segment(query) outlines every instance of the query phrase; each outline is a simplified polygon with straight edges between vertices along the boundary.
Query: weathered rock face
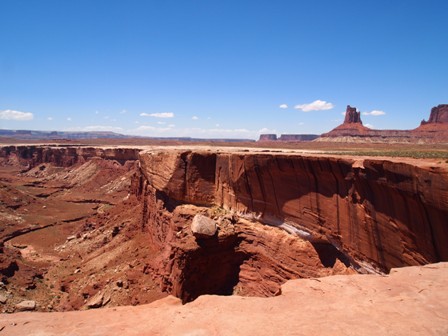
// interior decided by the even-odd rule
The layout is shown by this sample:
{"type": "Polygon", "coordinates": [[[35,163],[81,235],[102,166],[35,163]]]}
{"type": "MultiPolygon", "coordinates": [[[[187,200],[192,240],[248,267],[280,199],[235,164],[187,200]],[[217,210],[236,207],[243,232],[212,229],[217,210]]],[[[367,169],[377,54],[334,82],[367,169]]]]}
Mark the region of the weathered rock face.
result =
{"type": "Polygon", "coordinates": [[[280,138],[277,140],[284,141],[311,141],[316,139],[317,137],[318,139],[318,135],[310,134],[281,134],[280,138]]]}
{"type": "Polygon", "coordinates": [[[131,148],[108,148],[73,146],[75,147],[61,147],[29,145],[30,146],[8,146],[0,148],[0,157],[12,159],[13,158],[32,168],[41,163],[51,163],[61,167],[68,167],[77,163],[83,163],[92,158],[97,157],[105,159],[111,159],[123,164],[127,161],[137,159],[139,150],[131,148]]]}
{"type": "MultiPolygon", "coordinates": [[[[343,253],[340,259],[360,270],[374,268],[385,270],[396,267],[448,260],[448,248],[444,242],[448,236],[446,221],[448,217],[448,181],[447,172],[417,167],[409,164],[377,160],[366,160],[359,162],[334,158],[306,157],[293,155],[192,152],[174,151],[154,151],[141,153],[142,170],[154,204],[160,204],[160,199],[165,203],[151,216],[167,216],[168,212],[163,209],[176,208],[175,204],[190,203],[208,207],[217,206],[230,213],[235,213],[242,217],[285,229],[294,236],[303,237],[316,246],[343,253]]],[[[171,231],[169,220],[153,221],[148,226],[154,226],[154,235],[162,246],[167,238],[164,234],[171,231]],[[164,221],[165,228],[153,224],[164,221]]],[[[241,237],[247,232],[247,228],[237,235],[241,237]]]]}
{"type": "Polygon", "coordinates": [[[349,105],[347,105],[344,122],[344,124],[351,123],[357,123],[362,124],[360,114],[361,113],[356,110],[356,107],[352,107],[349,105]]]}
{"type": "MultiPolygon", "coordinates": [[[[135,279],[143,273],[154,280],[164,290],[188,302],[204,294],[239,294],[249,296],[272,296],[279,293],[280,285],[289,279],[317,277],[358,272],[386,271],[393,267],[448,260],[448,248],[445,243],[448,236],[448,182],[447,171],[441,166],[434,168],[409,163],[378,160],[354,160],[331,157],[306,156],[277,152],[254,152],[231,150],[223,148],[187,150],[160,148],[138,153],[138,164],[130,170],[111,159],[105,162],[95,157],[106,154],[95,150],[63,156],[57,147],[52,154],[52,149],[17,152],[11,151],[2,160],[2,165],[14,159],[30,166],[45,160],[62,163],[77,162],[91,155],[87,163],[58,173],[71,192],[61,193],[60,198],[68,198],[82,179],[84,190],[92,194],[116,189],[99,189],[98,185],[109,184],[111,178],[120,186],[124,173],[131,185],[122,190],[119,199],[130,198],[129,203],[122,203],[114,210],[115,198],[107,198],[112,210],[107,215],[98,213],[98,224],[108,222],[107,239],[117,247],[133,242],[127,253],[143,249],[137,244],[145,242],[144,261],[139,260],[138,254],[132,255],[140,264],[133,263],[126,279],[135,279]],[[192,234],[191,225],[198,213],[216,222],[217,232],[208,239],[198,239],[192,234]],[[99,175],[95,173],[96,167],[103,172],[99,175]],[[107,174],[107,181],[100,181],[107,174]]],[[[96,306],[109,302],[109,291],[103,291],[93,300],[99,290],[93,288],[67,294],[71,307],[96,306]],[[93,301],[84,302],[84,294],[93,301]]],[[[6,259],[0,258],[2,272],[15,273],[15,266],[6,259]]],[[[105,245],[98,235],[98,245],[86,245],[83,253],[104,253],[94,247],[105,245]]],[[[61,287],[75,287],[72,272],[61,287]]],[[[82,245],[82,235],[70,240],[70,245],[82,245]]],[[[22,174],[39,174],[42,164],[22,174]]],[[[10,198],[10,190],[5,188],[4,199],[10,198]]]]}
{"type": "Polygon", "coordinates": [[[277,139],[277,135],[275,134],[261,134],[259,138],[259,141],[276,141],[277,139]]]}
{"type": "Polygon", "coordinates": [[[442,104],[432,108],[431,111],[430,117],[428,121],[423,120],[421,124],[421,125],[425,125],[431,123],[448,123],[448,104],[442,104]]]}

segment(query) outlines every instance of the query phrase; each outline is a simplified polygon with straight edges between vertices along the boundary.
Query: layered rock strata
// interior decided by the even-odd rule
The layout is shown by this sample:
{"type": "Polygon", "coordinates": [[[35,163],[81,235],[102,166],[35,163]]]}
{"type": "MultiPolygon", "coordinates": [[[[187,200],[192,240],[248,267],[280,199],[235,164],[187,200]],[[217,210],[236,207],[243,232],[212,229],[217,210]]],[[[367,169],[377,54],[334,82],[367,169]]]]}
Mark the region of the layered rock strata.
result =
{"type": "Polygon", "coordinates": [[[272,295],[279,284],[291,278],[317,276],[340,266],[343,272],[349,267],[360,272],[388,271],[392,267],[430,263],[448,259],[448,248],[445,243],[448,233],[448,178],[447,171],[415,166],[405,163],[367,159],[359,161],[327,157],[317,157],[271,153],[243,153],[220,151],[199,151],[158,149],[139,153],[142,177],[134,188],[145,203],[143,226],[150,232],[151,243],[158,246],[163,256],[154,266],[167,290],[188,301],[199,293],[213,292],[226,293],[233,292],[272,295]],[[188,234],[185,225],[197,211],[202,211],[222,221],[215,241],[197,242],[188,234]],[[219,289],[204,289],[205,284],[199,278],[195,284],[187,283],[198,269],[208,270],[215,284],[222,278],[231,279],[219,289]],[[234,221],[224,220],[225,216],[235,216],[234,221]]]}
{"type": "Polygon", "coordinates": [[[105,148],[81,146],[50,146],[28,145],[22,146],[6,146],[0,148],[0,157],[7,158],[10,160],[15,160],[22,164],[32,168],[41,163],[51,163],[61,167],[68,167],[79,163],[83,163],[94,157],[110,160],[114,160],[122,164],[128,161],[137,159],[139,150],[132,148],[105,148]]]}
{"type": "MultiPolygon", "coordinates": [[[[117,152],[123,158],[137,157],[139,167],[131,179],[129,194],[133,203],[133,225],[127,239],[138,239],[144,241],[152,257],[144,261],[143,272],[152,276],[162,289],[188,302],[204,294],[238,294],[250,296],[270,296],[279,294],[281,284],[290,279],[320,277],[335,274],[386,272],[393,267],[424,264],[448,259],[448,248],[445,243],[448,236],[448,176],[444,166],[417,165],[413,162],[370,159],[356,160],[335,157],[311,156],[282,152],[251,152],[243,149],[205,148],[190,149],[161,147],[145,151],[117,152]],[[192,234],[191,223],[198,214],[212,219],[217,225],[217,232],[205,238],[192,234]]],[[[95,148],[85,149],[36,147],[9,147],[0,151],[5,163],[24,160],[21,164],[35,165],[46,160],[62,165],[107,155],[103,150],[95,148]]]]}

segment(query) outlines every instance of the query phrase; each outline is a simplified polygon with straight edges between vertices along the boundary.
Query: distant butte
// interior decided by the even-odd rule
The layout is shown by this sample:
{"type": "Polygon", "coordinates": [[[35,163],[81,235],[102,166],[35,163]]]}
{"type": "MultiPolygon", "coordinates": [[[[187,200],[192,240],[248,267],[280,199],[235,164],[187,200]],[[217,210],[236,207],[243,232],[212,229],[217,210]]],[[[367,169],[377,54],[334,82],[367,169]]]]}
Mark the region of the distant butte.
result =
{"type": "Polygon", "coordinates": [[[448,142],[448,104],[441,104],[432,108],[428,121],[423,120],[418,128],[411,130],[377,130],[371,129],[363,125],[361,118],[361,114],[355,107],[347,106],[345,115],[344,122],[329,132],[323,134],[315,139],[298,134],[284,135],[277,139],[275,134],[261,134],[259,141],[271,141],[275,140],[292,141],[305,141],[334,142],[352,142],[413,143],[433,143],[448,142]]]}

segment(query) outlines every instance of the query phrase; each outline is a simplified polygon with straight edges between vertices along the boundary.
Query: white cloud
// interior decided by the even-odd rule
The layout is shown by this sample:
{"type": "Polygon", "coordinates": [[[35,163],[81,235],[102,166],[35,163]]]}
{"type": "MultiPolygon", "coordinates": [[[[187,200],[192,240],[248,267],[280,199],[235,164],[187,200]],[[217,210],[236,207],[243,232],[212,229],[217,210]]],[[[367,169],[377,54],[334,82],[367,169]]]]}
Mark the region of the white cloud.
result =
{"type": "Polygon", "coordinates": [[[364,112],[361,114],[368,116],[379,116],[387,114],[383,111],[379,110],[373,110],[370,112],[364,112]]]}
{"type": "Polygon", "coordinates": [[[79,127],[72,127],[65,129],[65,131],[80,132],[121,132],[124,130],[120,127],[116,127],[104,125],[89,125],[91,126],[79,127]]]}
{"type": "Polygon", "coordinates": [[[260,128],[262,129],[258,130],[258,133],[261,134],[276,134],[277,132],[277,131],[272,129],[266,128],[260,128]]]}
{"type": "Polygon", "coordinates": [[[216,123],[218,124],[215,124],[215,127],[220,127],[220,124],[216,123]]]}
{"type": "Polygon", "coordinates": [[[288,105],[286,104],[283,104],[279,105],[279,108],[282,109],[287,109],[288,107],[288,105]]]}
{"type": "Polygon", "coordinates": [[[67,121],[72,121],[72,118],[71,117],[67,117],[67,121]]]}
{"type": "Polygon", "coordinates": [[[173,128],[176,126],[174,124],[170,124],[169,123],[168,128],[173,128]]]}
{"type": "Polygon", "coordinates": [[[33,113],[29,112],[23,112],[11,110],[2,110],[4,111],[0,111],[0,119],[8,120],[25,121],[32,120],[34,117],[33,113]]]}
{"type": "Polygon", "coordinates": [[[147,117],[165,118],[172,118],[174,117],[174,113],[170,112],[162,112],[158,113],[150,113],[152,114],[144,113],[140,113],[140,116],[147,117]]]}
{"type": "Polygon", "coordinates": [[[105,131],[116,132],[120,132],[124,130],[120,127],[118,127],[99,125],[93,125],[91,126],[87,126],[82,128],[83,131],[91,132],[92,131],[105,131]]]}
{"type": "Polygon", "coordinates": [[[124,109],[119,113],[122,114],[126,114],[127,112],[128,111],[124,109]]]}
{"type": "Polygon", "coordinates": [[[372,125],[367,123],[368,124],[364,124],[364,126],[372,129],[376,128],[372,125]]]}
{"type": "MultiPolygon", "coordinates": [[[[148,125],[143,125],[141,126],[140,126],[134,130],[130,131],[136,133],[143,134],[149,132],[150,132],[153,134],[162,134],[172,130],[172,128],[170,127],[156,127],[148,125]]],[[[164,135],[167,136],[169,135],[164,135]]]]}
{"type": "Polygon", "coordinates": [[[47,119],[48,121],[52,121],[53,119],[53,117],[48,117],[47,119]]]}
{"type": "Polygon", "coordinates": [[[316,100],[311,103],[307,104],[305,104],[297,105],[293,108],[301,110],[304,112],[326,110],[332,109],[334,106],[333,104],[325,101],[320,100],[316,100]]]}
{"type": "Polygon", "coordinates": [[[300,126],[304,125],[304,122],[299,122],[298,125],[300,126]]]}
{"type": "Polygon", "coordinates": [[[346,114],[345,110],[344,112],[341,113],[344,117],[346,114]]]}
{"type": "Polygon", "coordinates": [[[162,125],[166,124],[166,122],[162,121],[158,121],[157,124],[162,125]]]}
{"type": "Polygon", "coordinates": [[[217,127],[208,129],[206,128],[175,128],[171,124],[165,127],[159,127],[148,125],[142,125],[125,133],[147,136],[176,137],[212,138],[232,138],[257,139],[260,133],[272,132],[276,133],[277,132],[266,128],[257,131],[255,130],[250,130],[242,128],[230,129],[217,128],[217,127]]]}
{"type": "Polygon", "coordinates": [[[97,110],[96,109],[95,114],[99,114],[99,111],[97,110]]]}
{"type": "Polygon", "coordinates": [[[193,120],[197,120],[200,119],[196,116],[193,116],[192,119],[193,120]]]}

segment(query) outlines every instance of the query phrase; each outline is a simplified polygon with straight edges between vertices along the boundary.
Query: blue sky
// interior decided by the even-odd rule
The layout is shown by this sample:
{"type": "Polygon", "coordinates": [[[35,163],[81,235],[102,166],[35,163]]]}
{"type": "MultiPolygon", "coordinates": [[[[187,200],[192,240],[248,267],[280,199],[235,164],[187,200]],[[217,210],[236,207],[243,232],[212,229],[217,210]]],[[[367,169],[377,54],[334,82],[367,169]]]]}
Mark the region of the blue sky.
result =
{"type": "Polygon", "coordinates": [[[320,133],[328,131],[341,123],[346,105],[350,104],[365,113],[362,117],[364,123],[379,129],[409,129],[417,127],[422,119],[428,118],[431,107],[448,101],[448,0],[287,1],[239,0],[163,0],[153,1],[75,0],[69,1],[0,0],[0,128],[48,130],[110,130],[122,133],[152,136],[187,136],[207,138],[257,138],[260,133],[320,133]]]}

